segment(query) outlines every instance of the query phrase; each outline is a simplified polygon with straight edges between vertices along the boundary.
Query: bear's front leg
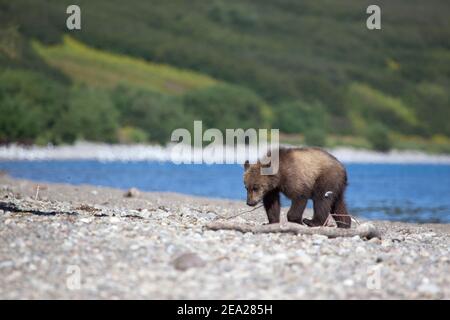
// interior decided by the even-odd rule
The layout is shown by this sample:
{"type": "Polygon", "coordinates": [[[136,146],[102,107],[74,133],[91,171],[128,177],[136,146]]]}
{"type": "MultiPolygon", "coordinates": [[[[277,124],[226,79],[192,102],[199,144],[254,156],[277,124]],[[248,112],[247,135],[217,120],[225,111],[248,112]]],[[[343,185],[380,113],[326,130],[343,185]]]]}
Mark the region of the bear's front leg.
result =
{"type": "Polygon", "coordinates": [[[307,199],[293,199],[292,202],[291,206],[287,214],[287,219],[289,222],[300,223],[298,224],[303,224],[303,220],[302,219],[303,213],[307,204],[307,199]]]}
{"type": "Polygon", "coordinates": [[[263,197],[263,202],[269,222],[269,224],[275,223],[279,223],[280,221],[280,202],[279,191],[277,190],[273,190],[269,192],[263,197]]]}

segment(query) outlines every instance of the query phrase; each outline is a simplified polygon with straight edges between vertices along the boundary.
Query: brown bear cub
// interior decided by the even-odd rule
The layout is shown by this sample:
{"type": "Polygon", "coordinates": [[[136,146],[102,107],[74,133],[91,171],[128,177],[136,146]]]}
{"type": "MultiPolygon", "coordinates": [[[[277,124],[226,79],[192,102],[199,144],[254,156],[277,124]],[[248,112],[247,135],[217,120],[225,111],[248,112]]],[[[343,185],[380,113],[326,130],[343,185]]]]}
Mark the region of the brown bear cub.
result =
{"type": "Polygon", "coordinates": [[[279,169],[274,175],[262,175],[260,170],[263,165],[260,161],[254,164],[245,163],[244,183],[247,190],[247,205],[255,206],[262,201],[268,217],[269,223],[280,223],[280,191],[293,202],[287,214],[288,221],[313,226],[323,226],[331,212],[339,228],[351,228],[351,219],[347,211],[344,199],[344,194],[347,183],[347,176],[345,168],[334,156],[319,148],[279,148],[279,169]],[[303,213],[309,199],[313,199],[314,213],[312,219],[302,219],[303,213]]]}

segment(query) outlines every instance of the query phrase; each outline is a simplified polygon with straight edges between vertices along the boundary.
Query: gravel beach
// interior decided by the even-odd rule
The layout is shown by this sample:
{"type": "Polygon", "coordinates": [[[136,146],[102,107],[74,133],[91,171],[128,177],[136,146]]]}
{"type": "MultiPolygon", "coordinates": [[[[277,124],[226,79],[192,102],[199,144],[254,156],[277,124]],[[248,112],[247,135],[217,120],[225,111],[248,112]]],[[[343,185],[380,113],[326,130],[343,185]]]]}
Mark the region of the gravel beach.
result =
{"type": "MultiPolygon", "coordinates": [[[[201,198],[168,193],[150,193],[133,190],[128,191],[90,186],[78,186],[44,183],[13,179],[4,174],[0,176],[0,299],[273,299],[450,299],[450,224],[416,224],[380,221],[373,222],[383,235],[381,239],[364,240],[359,237],[330,239],[320,235],[298,235],[279,233],[259,234],[206,230],[205,224],[248,209],[242,202],[201,198]]],[[[244,214],[230,220],[253,225],[265,223],[265,214],[263,208],[244,214]]]]}

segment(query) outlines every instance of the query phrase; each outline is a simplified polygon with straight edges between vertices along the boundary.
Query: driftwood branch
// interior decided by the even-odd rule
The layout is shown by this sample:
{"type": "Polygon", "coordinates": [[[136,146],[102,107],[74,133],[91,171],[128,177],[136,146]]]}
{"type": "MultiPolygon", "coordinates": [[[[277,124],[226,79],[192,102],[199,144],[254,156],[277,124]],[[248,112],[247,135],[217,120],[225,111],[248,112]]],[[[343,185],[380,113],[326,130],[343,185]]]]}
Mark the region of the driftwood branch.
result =
{"type": "Polygon", "coordinates": [[[309,227],[295,223],[288,222],[283,224],[275,223],[276,224],[258,225],[251,225],[218,220],[207,224],[206,227],[211,230],[232,230],[246,233],[248,232],[257,234],[258,233],[287,233],[309,235],[317,234],[326,236],[330,238],[359,236],[366,239],[377,238],[381,238],[380,233],[374,225],[370,223],[364,223],[354,228],[348,229],[328,227],[309,227]]]}

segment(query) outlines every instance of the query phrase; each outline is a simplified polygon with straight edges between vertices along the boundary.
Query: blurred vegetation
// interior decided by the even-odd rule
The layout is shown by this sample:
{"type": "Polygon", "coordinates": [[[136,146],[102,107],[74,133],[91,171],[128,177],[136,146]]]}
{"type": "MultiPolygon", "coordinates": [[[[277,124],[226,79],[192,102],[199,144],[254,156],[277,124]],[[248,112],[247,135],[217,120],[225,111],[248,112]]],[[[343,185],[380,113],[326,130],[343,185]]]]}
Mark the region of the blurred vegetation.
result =
{"type": "Polygon", "coordinates": [[[318,103],[308,103],[298,100],[280,104],[275,109],[274,126],[278,128],[283,132],[290,133],[306,132],[310,130],[319,127],[326,132],[329,121],[326,111],[322,104],[318,103]]]}
{"type": "Polygon", "coordinates": [[[388,131],[388,128],[383,125],[379,123],[371,125],[367,128],[366,135],[368,141],[371,145],[373,149],[384,152],[389,151],[392,147],[392,143],[391,138],[388,131]]]}
{"type": "Polygon", "coordinates": [[[56,131],[59,135],[62,141],[72,141],[80,139],[95,141],[117,142],[116,134],[118,126],[118,113],[108,93],[99,90],[95,90],[85,87],[73,87],[69,93],[66,110],[55,123],[56,131]]]}
{"type": "Polygon", "coordinates": [[[56,121],[64,112],[65,106],[63,106],[65,99],[68,95],[68,91],[65,87],[50,79],[38,73],[20,70],[7,70],[0,73],[0,137],[3,142],[18,141],[24,143],[31,143],[35,140],[40,141],[44,140],[55,141],[60,140],[56,131],[56,121]]]}
{"type": "Polygon", "coordinates": [[[127,126],[119,129],[118,134],[118,139],[119,143],[126,144],[140,143],[144,143],[148,141],[149,139],[148,135],[144,130],[137,128],[129,126],[127,126]]]}
{"type": "Polygon", "coordinates": [[[161,143],[167,142],[170,138],[172,131],[177,128],[191,128],[193,124],[193,116],[186,112],[185,108],[178,97],[165,95],[160,93],[129,88],[130,87],[118,86],[112,93],[114,103],[120,115],[120,125],[124,127],[133,127],[142,130],[151,141],[161,143]]]}
{"type": "Polygon", "coordinates": [[[164,93],[175,94],[182,93],[188,90],[210,86],[216,83],[212,78],[198,73],[182,70],[165,65],[158,64],[147,62],[141,59],[115,54],[105,52],[88,47],[76,40],[68,36],[64,36],[62,44],[47,47],[37,42],[32,43],[34,49],[48,64],[60,70],[68,77],[76,83],[83,83],[91,86],[111,88],[121,84],[128,85],[133,87],[157,91],[164,93]]]}
{"type": "Polygon", "coordinates": [[[266,127],[270,126],[271,118],[271,112],[269,108],[261,98],[251,91],[247,89],[229,85],[219,85],[212,87],[189,92],[184,97],[183,102],[189,113],[193,114],[196,120],[202,120],[204,126],[224,130],[228,128],[241,128],[246,129],[251,128],[266,127]]]}
{"type": "Polygon", "coordinates": [[[450,126],[446,123],[450,117],[450,36],[449,2],[443,0],[417,1],[403,0],[395,1],[381,0],[376,3],[382,7],[382,31],[368,31],[365,25],[368,0],[314,1],[191,0],[151,1],[131,0],[124,2],[114,0],[76,1],[82,8],[82,30],[69,32],[65,29],[66,7],[74,2],[66,0],[0,0],[0,138],[1,142],[48,143],[63,143],[81,139],[114,142],[167,142],[173,129],[179,127],[191,128],[193,120],[203,120],[205,127],[280,128],[288,141],[325,146],[349,145],[387,150],[391,148],[417,148],[433,152],[450,152],[450,126]]]}

